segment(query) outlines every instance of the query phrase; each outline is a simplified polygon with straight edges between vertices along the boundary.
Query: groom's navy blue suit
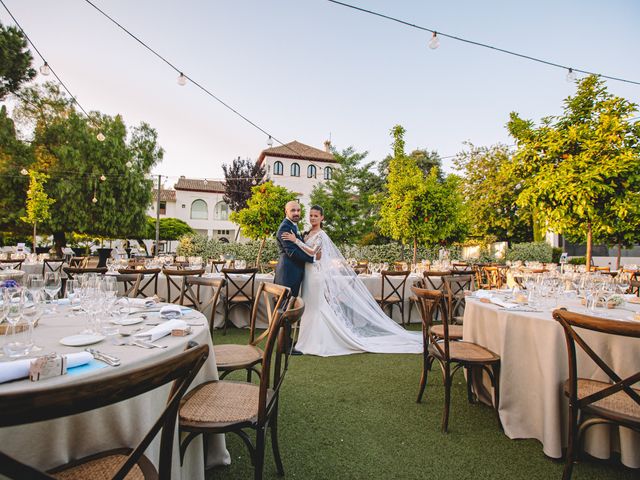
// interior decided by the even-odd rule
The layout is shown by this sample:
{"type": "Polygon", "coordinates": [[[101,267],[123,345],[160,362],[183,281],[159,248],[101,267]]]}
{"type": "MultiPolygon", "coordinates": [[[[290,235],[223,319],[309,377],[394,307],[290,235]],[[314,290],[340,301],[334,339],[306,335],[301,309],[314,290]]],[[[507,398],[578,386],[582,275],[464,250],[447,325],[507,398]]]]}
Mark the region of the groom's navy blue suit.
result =
{"type": "Polygon", "coordinates": [[[291,296],[298,296],[304,274],[305,264],[314,262],[314,257],[306,253],[293,242],[282,240],[281,235],[285,232],[293,233],[299,240],[303,240],[295,224],[286,217],[279,227],[276,238],[280,252],[280,257],[276,269],[274,283],[291,288],[291,296]]]}

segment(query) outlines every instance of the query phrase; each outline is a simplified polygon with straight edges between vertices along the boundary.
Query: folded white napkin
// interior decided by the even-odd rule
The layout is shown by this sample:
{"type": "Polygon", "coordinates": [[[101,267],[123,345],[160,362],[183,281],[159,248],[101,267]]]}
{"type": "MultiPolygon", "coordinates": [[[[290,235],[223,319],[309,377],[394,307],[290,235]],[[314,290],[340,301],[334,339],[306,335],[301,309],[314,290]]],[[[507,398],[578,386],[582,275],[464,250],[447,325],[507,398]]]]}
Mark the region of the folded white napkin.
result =
{"type": "Polygon", "coordinates": [[[150,341],[154,341],[165,336],[169,335],[173,329],[187,329],[187,323],[182,320],[174,319],[163,323],[145,332],[135,334],[135,336],[145,339],[149,338],[150,341]]]}
{"type": "Polygon", "coordinates": [[[518,307],[518,304],[502,300],[500,297],[494,296],[490,296],[489,298],[492,303],[507,309],[518,307]]]}
{"type": "Polygon", "coordinates": [[[154,298],[152,297],[148,297],[150,298],[130,298],[129,301],[129,305],[135,307],[145,307],[149,308],[154,306],[156,302],[154,298]]]}
{"type": "Polygon", "coordinates": [[[160,316],[164,318],[172,319],[173,318],[177,318],[182,316],[182,308],[180,305],[171,304],[161,307],[160,312],[160,316]]]}
{"type": "MultiPolygon", "coordinates": [[[[25,359],[0,363],[0,383],[23,378],[27,378],[29,375],[30,366],[34,359],[25,359]]],[[[89,352],[78,352],[74,353],[66,354],[67,360],[67,368],[71,368],[89,363],[93,357],[89,352]]]]}
{"type": "Polygon", "coordinates": [[[475,297],[480,298],[491,298],[493,294],[491,290],[486,290],[480,289],[474,292],[475,297]]]}

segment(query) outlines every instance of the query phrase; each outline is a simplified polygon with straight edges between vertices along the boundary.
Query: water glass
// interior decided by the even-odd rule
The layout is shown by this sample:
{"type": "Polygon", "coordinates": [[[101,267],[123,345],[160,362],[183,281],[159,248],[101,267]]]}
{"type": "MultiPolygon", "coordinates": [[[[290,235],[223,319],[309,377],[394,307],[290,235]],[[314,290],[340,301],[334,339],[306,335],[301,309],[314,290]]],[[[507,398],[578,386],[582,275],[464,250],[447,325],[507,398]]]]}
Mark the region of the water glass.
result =
{"type": "Polygon", "coordinates": [[[44,290],[48,297],[50,301],[54,301],[61,289],[61,281],[60,276],[58,272],[46,272],[44,279],[44,290]]]}
{"type": "Polygon", "coordinates": [[[33,337],[33,332],[35,325],[42,315],[43,311],[42,306],[39,300],[39,295],[35,295],[30,291],[28,290],[24,292],[24,302],[22,312],[23,319],[28,323],[28,333],[26,342],[29,353],[34,352],[39,352],[43,350],[43,348],[36,344],[33,337]]]}
{"type": "Polygon", "coordinates": [[[6,288],[3,293],[3,309],[5,318],[11,326],[10,338],[6,342],[3,348],[5,354],[11,358],[16,358],[24,356],[28,353],[28,347],[21,335],[16,334],[16,326],[22,318],[24,302],[23,294],[23,290],[19,288],[6,288]]]}

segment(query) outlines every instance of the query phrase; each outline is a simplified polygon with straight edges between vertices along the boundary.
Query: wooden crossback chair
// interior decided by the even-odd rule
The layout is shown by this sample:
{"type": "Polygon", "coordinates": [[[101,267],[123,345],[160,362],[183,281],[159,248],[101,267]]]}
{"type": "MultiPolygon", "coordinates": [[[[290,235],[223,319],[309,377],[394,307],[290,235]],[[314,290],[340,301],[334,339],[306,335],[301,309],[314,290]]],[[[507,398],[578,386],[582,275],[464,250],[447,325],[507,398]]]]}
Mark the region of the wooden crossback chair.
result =
{"type": "Polygon", "coordinates": [[[473,275],[456,275],[454,276],[446,276],[443,278],[444,290],[446,298],[449,323],[453,326],[453,323],[461,324],[466,304],[465,291],[474,291],[474,279],[473,275]]]}
{"type": "Polygon", "coordinates": [[[179,415],[181,433],[187,433],[180,447],[181,459],[190,442],[200,434],[204,434],[206,452],[206,433],[234,433],[240,436],[249,450],[251,461],[254,467],[254,479],[261,480],[263,476],[267,431],[270,431],[272,449],[278,475],[285,475],[279,448],[278,435],[278,421],[279,397],[288,367],[290,354],[293,348],[291,337],[292,326],[298,323],[304,311],[304,302],[298,296],[289,308],[285,310],[284,304],[275,312],[261,359],[261,376],[259,385],[250,383],[221,380],[204,383],[196,387],[185,396],[179,415]],[[255,430],[255,442],[252,442],[246,430],[255,430]]]}
{"type": "Polygon", "coordinates": [[[69,267],[76,268],[86,268],[88,264],[89,258],[88,256],[82,256],[78,257],[71,257],[68,262],[69,266],[69,267]]]}
{"type": "Polygon", "coordinates": [[[94,273],[103,275],[109,270],[105,267],[85,268],[63,267],[63,271],[70,280],[74,279],[77,275],[81,275],[87,273],[94,273]]]}
{"type": "Polygon", "coordinates": [[[445,288],[444,283],[444,277],[450,275],[450,272],[446,271],[433,271],[429,270],[423,272],[423,276],[425,288],[435,290],[444,291],[445,288]]]}
{"type": "Polygon", "coordinates": [[[267,337],[279,308],[286,302],[290,294],[290,288],[270,283],[264,282],[259,285],[251,313],[250,322],[249,343],[245,345],[233,344],[222,344],[213,346],[220,378],[224,379],[229,373],[239,370],[247,370],[247,381],[251,380],[251,371],[261,374],[257,367],[262,359],[263,351],[259,346],[267,337]],[[262,307],[267,317],[268,327],[262,334],[257,335],[256,328],[257,316],[262,307]]]}
{"type": "Polygon", "coordinates": [[[504,268],[499,266],[485,266],[481,268],[487,280],[487,287],[490,289],[500,289],[506,281],[504,273],[504,268]]]}
{"type": "Polygon", "coordinates": [[[48,390],[46,395],[35,395],[31,392],[19,392],[0,395],[0,427],[17,426],[74,415],[117,403],[143,394],[173,382],[173,386],[166,405],[151,427],[135,448],[120,448],[95,454],[45,472],[19,461],[0,451],[0,473],[14,479],[89,478],[121,478],[167,479],[171,478],[172,454],[176,421],[181,399],[208,356],[208,345],[196,346],[152,365],[134,370],[115,377],[101,378],[83,383],[75,382],[48,390]],[[161,430],[161,437],[159,465],[158,471],[144,453],[148,446],[158,435],[161,430]]]}
{"type": "Polygon", "coordinates": [[[180,269],[163,268],[162,272],[165,276],[167,285],[167,295],[166,302],[178,304],[182,293],[183,285],[185,278],[190,276],[197,277],[201,277],[205,270],[201,269],[194,270],[180,269]],[[174,288],[175,296],[172,292],[172,285],[174,288]]]}
{"type": "Polygon", "coordinates": [[[639,297],[640,297],[640,281],[638,280],[630,280],[629,285],[630,285],[628,291],[629,294],[634,294],[639,297]]]}
{"type": "Polygon", "coordinates": [[[60,258],[50,259],[44,259],[43,262],[42,275],[44,276],[46,272],[51,272],[62,273],[62,269],[66,260],[60,258]]]}
{"type": "Polygon", "coordinates": [[[211,267],[210,271],[215,274],[218,273],[222,273],[222,269],[223,269],[226,263],[224,260],[217,260],[211,259],[213,260],[210,260],[209,264],[211,267]]]}
{"type": "Polygon", "coordinates": [[[24,261],[23,259],[15,260],[11,260],[4,259],[0,260],[0,270],[12,269],[15,270],[20,270],[24,261]]]}
{"type": "Polygon", "coordinates": [[[159,268],[145,268],[139,269],[128,268],[124,269],[120,269],[117,271],[121,274],[139,274],[141,277],[140,284],[135,293],[136,297],[146,297],[157,296],[158,292],[158,281],[159,275],[162,270],[159,268]]]}
{"type": "Polygon", "coordinates": [[[380,296],[374,295],[374,298],[383,311],[387,307],[389,307],[389,316],[392,317],[393,310],[393,306],[397,306],[401,313],[401,322],[403,326],[405,325],[404,308],[404,302],[406,287],[406,283],[410,273],[409,271],[381,271],[382,276],[381,280],[382,284],[380,296]],[[396,286],[391,280],[399,277],[401,281],[396,286]]]}
{"type": "Polygon", "coordinates": [[[563,473],[563,480],[570,479],[574,464],[577,460],[581,439],[588,428],[598,424],[612,424],[626,427],[640,433],[640,389],[631,387],[640,381],[640,368],[637,364],[628,366],[636,371],[625,378],[614,371],[589,345],[575,328],[611,335],[640,338],[640,324],[631,322],[593,317],[557,308],[553,313],[554,319],[560,323],[564,330],[568,352],[569,378],[564,385],[564,393],[569,399],[569,436],[565,467],[563,473]],[[610,380],[606,382],[578,377],[577,352],[576,343],[610,380]]]}
{"type": "Polygon", "coordinates": [[[123,296],[130,298],[136,298],[138,295],[140,284],[142,279],[142,275],[133,273],[131,274],[119,273],[116,277],[116,281],[123,284],[123,296]]]}
{"type": "Polygon", "coordinates": [[[454,374],[463,367],[467,372],[467,392],[469,402],[473,402],[472,385],[472,368],[481,368],[487,372],[494,388],[494,409],[499,422],[498,410],[499,406],[499,391],[500,357],[486,348],[471,342],[459,341],[451,341],[448,324],[445,320],[442,324],[443,328],[442,337],[435,335],[432,325],[434,316],[436,311],[442,303],[443,292],[412,287],[413,293],[421,300],[421,306],[423,337],[423,366],[417,403],[421,402],[427,382],[427,376],[434,360],[438,362],[442,371],[445,394],[445,403],[442,424],[442,430],[445,434],[448,430],[451,391],[454,374]]]}
{"type": "Polygon", "coordinates": [[[231,269],[224,268],[222,272],[226,281],[223,298],[224,312],[223,334],[225,334],[229,320],[229,315],[233,308],[241,306],[251,310],[254,303],[255,279],[258,270],[257,268],[231,269]]]}
{"type": "Polygon", "coordinates": [[[207,318],[209,323],[210,332],[213,336],[216,309],[221,291],[227,281],[224,278],[186,277],[182,285],[182,289],[180,297],[180,305],[190,304],[200,312],[204,314],[210,308],[210,312],[207,318]],[[204,303],[201,299],[201,288],[209,290],[211,294],[208,300],[204,303]]]}

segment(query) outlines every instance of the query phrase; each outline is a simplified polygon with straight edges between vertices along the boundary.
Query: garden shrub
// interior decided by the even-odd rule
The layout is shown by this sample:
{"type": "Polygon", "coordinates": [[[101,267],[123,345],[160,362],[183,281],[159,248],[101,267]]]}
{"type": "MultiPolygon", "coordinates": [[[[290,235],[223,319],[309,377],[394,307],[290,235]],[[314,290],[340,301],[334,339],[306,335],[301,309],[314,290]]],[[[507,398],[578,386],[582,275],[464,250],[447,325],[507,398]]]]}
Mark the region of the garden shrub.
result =
{"type": "Polygon", "coordinates": [[[552,261],[553,254],[553,250],[551,246],[545,242],[531,242],[529,243],[521,243],[513,244],[511,248],[507,251],[506,260],[511,261],[520,261],[524,262],[529,261],[534,261],[548,263],[552,261]]]}

